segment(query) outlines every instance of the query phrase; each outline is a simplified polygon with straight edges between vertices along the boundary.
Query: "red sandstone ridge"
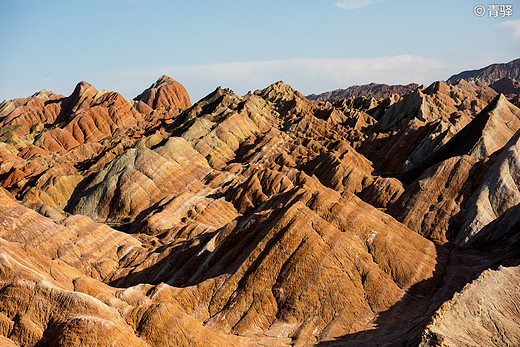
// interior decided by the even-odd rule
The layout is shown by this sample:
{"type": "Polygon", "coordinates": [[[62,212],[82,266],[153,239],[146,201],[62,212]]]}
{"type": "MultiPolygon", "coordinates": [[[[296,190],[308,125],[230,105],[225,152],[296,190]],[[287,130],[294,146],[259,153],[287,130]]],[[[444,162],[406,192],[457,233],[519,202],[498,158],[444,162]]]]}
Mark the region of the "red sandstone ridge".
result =
{"type": "Polygon", "coordinates": [[[184,87],[165,75],[134,100],[128,101],[116,92],[101,91],[81,81],[68,98],[43,91],[28,98],[3,102],[0,112],[0,344],[14,346],[60,345],[191,346],[245,346],[334,345],[342,346],[403,345],[518,345],[518,285],[520,233],[520,110],[484,83],[461,81],[455,84],[436,82],[403,95],[385,98],[359,97],[332,102],[311,101],[283,81],[242,96],[220,87],[192,106],[184,87]]]}
{"type": "Polygon", "coordinates": [[[9,126],[16,127],[17,133],[23,133],[28,131],[34,125],[39,123],[44,124],[55,122],[61,112],[62,104],[64,96],[55,94],[48,90],[42,90],[27,98],[20,98],[13,100],[7,100],[0,104],[0,124],[2,127],[9,126]]]}
{"type": "Polygon", "coordinates": [[[184,87],[178,82],[169,76],[163,75],[153,84],[141,94],[134,99],[134,100],[143,102],[155,110],[160,107],[183,108],[191,107],[191,102],[188,94],[184,87]]]}
{"type": "Polygon", "coordinates": [[[77,86],[74,92],[65,102],[65,111],[57,121],[63,124],[52,129],[41,138],[44,148],[53,151],[57,151],[61,149],[67,150],[75,147],[82,143],[98,141],[109,136],[113,136],[123,133],[132,127],[136,127],[139,122],[143,121],[143,115],[133,108],[119,93],[106,91],[99,91],[89,84],[85,82],[81,82],[77,86]]]}

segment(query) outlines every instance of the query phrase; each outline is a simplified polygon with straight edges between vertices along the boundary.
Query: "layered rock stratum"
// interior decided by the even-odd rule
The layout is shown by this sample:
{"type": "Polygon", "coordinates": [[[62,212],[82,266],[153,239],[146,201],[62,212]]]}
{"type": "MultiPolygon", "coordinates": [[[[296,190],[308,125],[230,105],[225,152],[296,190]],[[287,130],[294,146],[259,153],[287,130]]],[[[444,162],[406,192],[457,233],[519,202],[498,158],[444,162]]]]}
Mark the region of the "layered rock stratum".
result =
{"type": "Polygon", "coordinates": [[[484,82],[460,80],[456,83],[436,82],[399,95],[350,97],[331,102],[310,100],[282,81],[243,96],[220,87],[193,105],[183,85],[166,75],[132,100],[81,81],[68,98],[46,90],[0,104],[0,344],[8,346],[83,345],[139,346],[232,346],[336,345],[340,346],[435,345],[474,345],[499,346],[518,345],[520,237],[520,109],[484,82]]]}

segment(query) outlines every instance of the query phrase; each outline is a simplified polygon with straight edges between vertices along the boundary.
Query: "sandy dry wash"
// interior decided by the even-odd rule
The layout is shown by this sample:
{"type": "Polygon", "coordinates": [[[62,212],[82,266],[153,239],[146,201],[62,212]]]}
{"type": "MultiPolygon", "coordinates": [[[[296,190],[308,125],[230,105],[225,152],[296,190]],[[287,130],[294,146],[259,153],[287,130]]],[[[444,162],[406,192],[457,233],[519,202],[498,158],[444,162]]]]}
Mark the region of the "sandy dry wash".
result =
{"type": "Polygon", "coordinates": [[[363,346],[509,346],[520,345],[520,111],[518,106],[518,61],[424,86],[357,86],[347,99],[331,92],[311,101],[282,81],[240,97],[230,90],[219,88],[193,105],[183,85],[165,75],[132,101],[81,81],[69,97],[46,90],[0,104],[0,346],[282,346],[286,345],[363,346]]]}

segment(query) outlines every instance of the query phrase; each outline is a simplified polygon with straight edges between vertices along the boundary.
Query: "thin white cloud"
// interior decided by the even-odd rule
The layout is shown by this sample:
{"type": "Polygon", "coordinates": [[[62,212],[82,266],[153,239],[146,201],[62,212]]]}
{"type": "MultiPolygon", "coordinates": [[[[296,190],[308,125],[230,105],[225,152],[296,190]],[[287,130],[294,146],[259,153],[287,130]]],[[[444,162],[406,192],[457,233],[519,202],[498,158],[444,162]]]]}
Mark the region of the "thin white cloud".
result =
{"type": "Polygon", "coordinates": [[[345,1],[340,1],[335,3],[335,6],[339,8],[347,10],[351,10],[360,8],[365,7],[378,2],[385,1],[383,0],[343,0],[345,1]]]}
{"type": "Polygon", "coordinates": [[[162,74],[167,74],[181,82],[187,89],[194,101],[202,98],[218,86],[230,88],[239,94],[244,94],[251,90],[263,88],[274,82],[281,80],[306,94],[348,87],[355,84],[363,84],[372,82],[394,84],[404,84],[412,82],[428,84],[435,80],[443,80],[453,73],[458,71],[458,67],[446,64],[438,60],[426,58],[420,56],[400,55],[374,58],[328,59],[304,59],[239,62],[191,66],[169,66],[149,68],[138,70],[117,71],[105,77],[110,84],[107,88],[114,88],[123,92],[125,96],[132,97],[148,86],[162,74]],[[121,86],[130,85],[141,89],[127,91],[117,88],[116,84],[121,86]]]}
{"type": "Polygon", "coordinates": [[[517,40],[520,39],[520,20],[508,20],[498,24],[499,27],[504,27],[512,30],[512,34],[513,38],[517,40]]]}

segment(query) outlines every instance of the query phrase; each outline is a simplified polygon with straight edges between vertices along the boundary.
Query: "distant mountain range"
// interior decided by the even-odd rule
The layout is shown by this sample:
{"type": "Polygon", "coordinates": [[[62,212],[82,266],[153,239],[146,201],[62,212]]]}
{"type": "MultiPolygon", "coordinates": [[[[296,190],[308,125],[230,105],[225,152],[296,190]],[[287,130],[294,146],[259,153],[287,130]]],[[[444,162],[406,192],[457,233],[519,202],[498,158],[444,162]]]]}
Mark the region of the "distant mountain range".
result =
{"type": "Polygon", "coordinates": [[[375,98],[385,98],[390,96],[393,94],[404,95],[416,89],[419,85],[415,83],[411,83],[406,85],[392,85],[374,83],[352,86],[345,89],[339,89],[318,94],[311,94],[306,97],[311,100],[328,101],[336,101],[345,98],[363,96],[371,96],[375,98]]]}
{"type": "Polygon", "coordinates": [[[464,71],[460,73],[454,75],[450,77],[447,81],[449,83],[454,83],[459,80],[463,79],[467,81],[478,80],[488,84],[491,84],[503,78],[508,78],[516,80],[520,80],[520,59],[517,59],[507,63],[502,63],[492,64],[486,67],[480,69],[464,71]]]}
{"type": "MultiPolygon", "coordinates": [[[[475,70],[467,70],[452,76],[446,81],[450,84],[455,84],[460,80],[464,80],[468,82],[475,81],[480,81],[489,85],[496,91],[505,95],[518,94],[520,82],[520,58],[510,62],[493,64],[483,68],[475,70]]],[[[368,84],[351,86],[345,89],[339,89],[318,94],[311,94],[307,96],[307,99],[314,100],[334,102],[346,98],[363,96],[368,97],[373,97],[377,99],[389,97],[394,94],[400,95],[404,95],[414,90],[420,86],[416,83],[412,83],[405,85],[392,85],[373,83],[368,84]]]]}

